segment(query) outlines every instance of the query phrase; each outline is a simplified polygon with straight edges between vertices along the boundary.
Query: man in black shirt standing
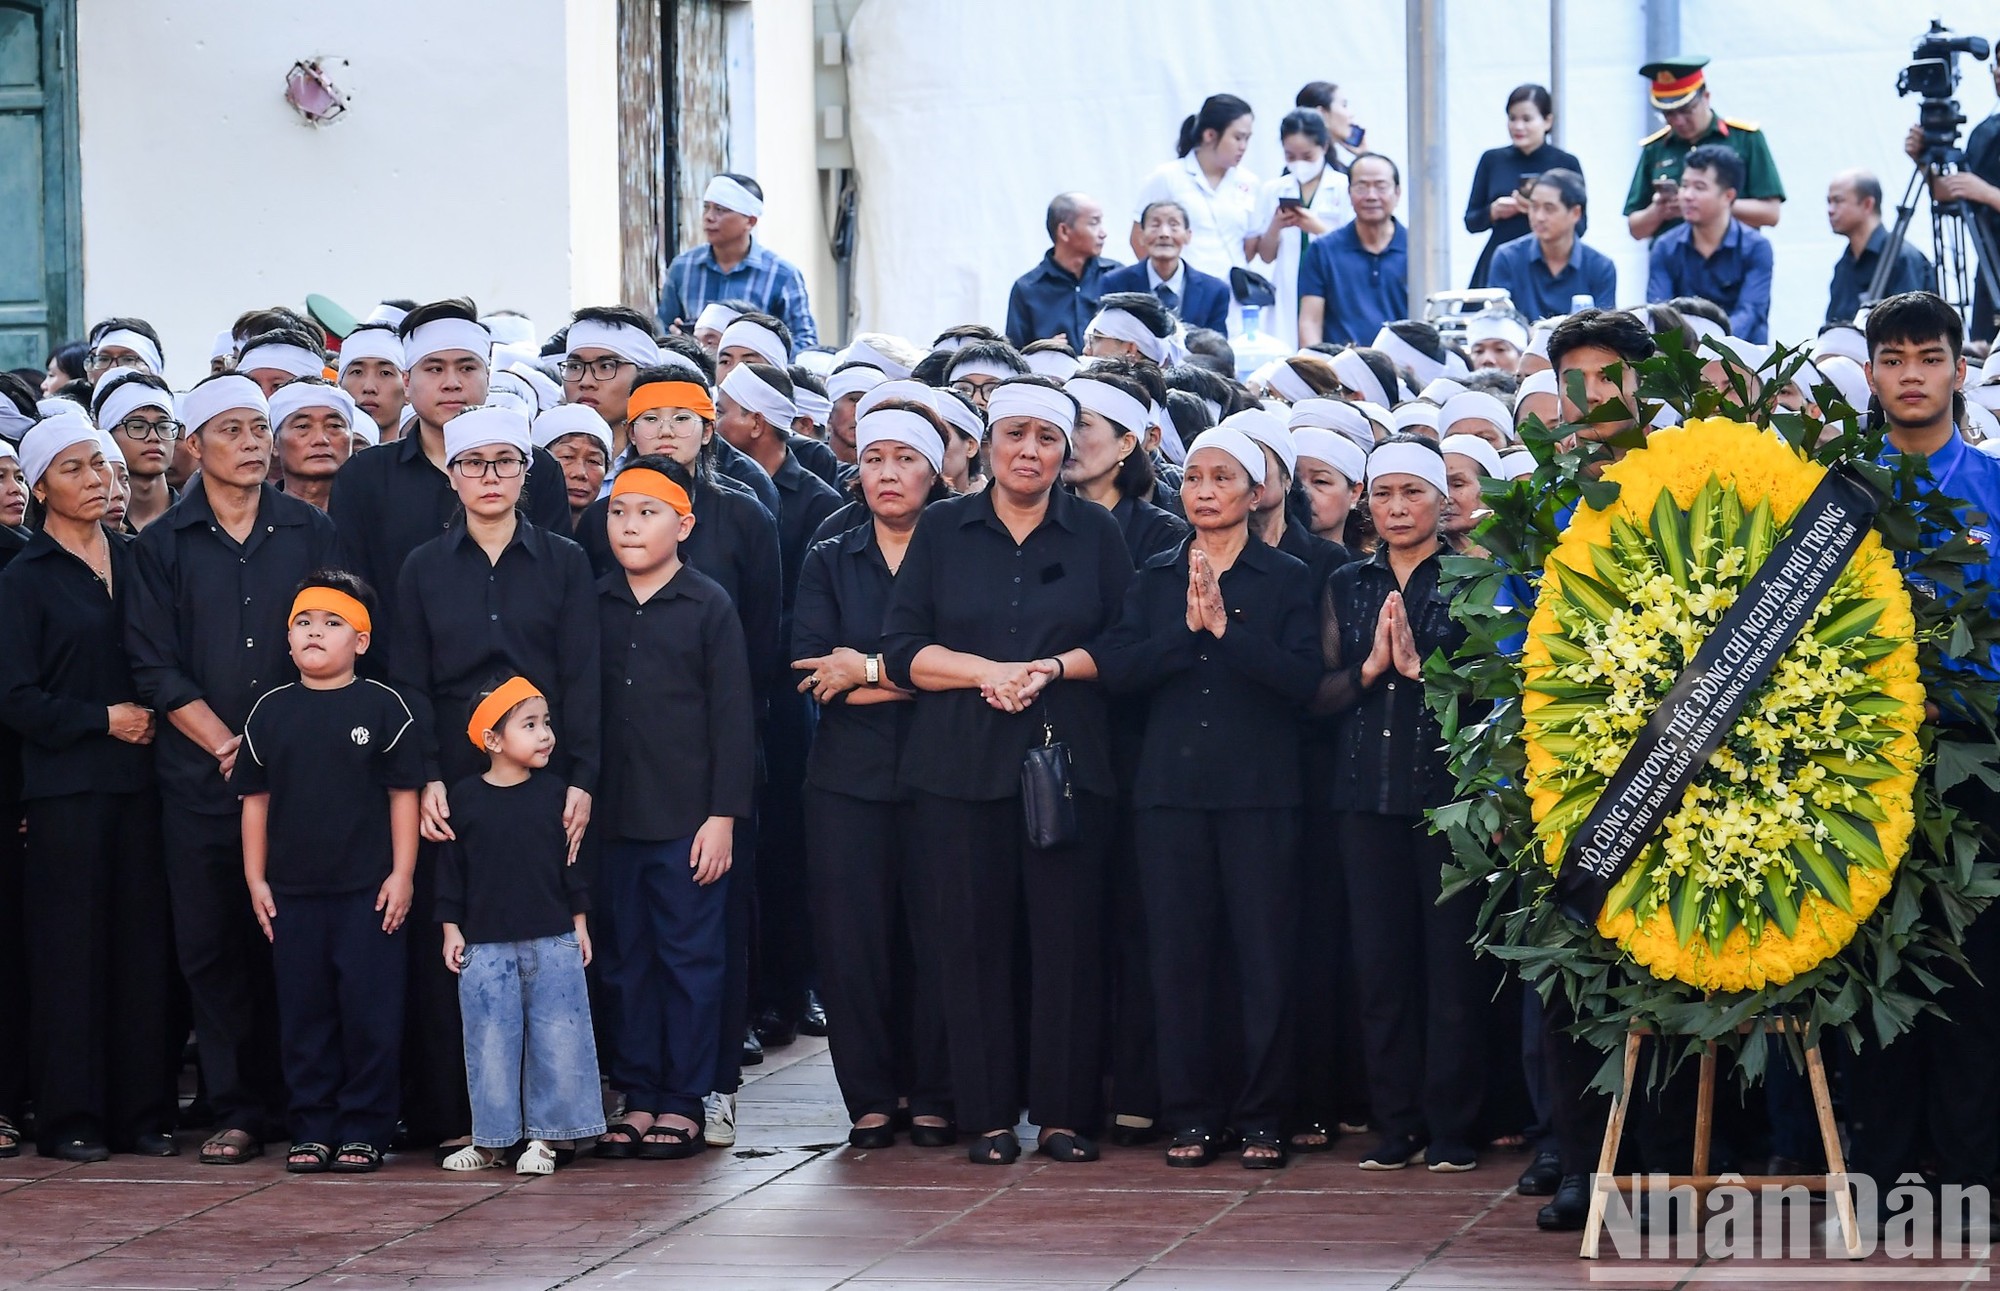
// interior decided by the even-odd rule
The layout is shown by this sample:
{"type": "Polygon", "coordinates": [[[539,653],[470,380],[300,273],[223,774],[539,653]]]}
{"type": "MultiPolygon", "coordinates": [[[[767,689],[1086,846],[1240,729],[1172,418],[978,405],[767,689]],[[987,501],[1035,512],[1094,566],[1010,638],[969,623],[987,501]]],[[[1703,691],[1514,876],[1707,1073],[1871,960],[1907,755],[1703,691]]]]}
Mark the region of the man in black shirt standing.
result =
{"type": "MultiPolygon", "coordinates": [[[[470,300],[432,302],[409,312],[400,326],[408,401],[415,411],[414,426],[394,442],[352,457],[334,478],[328,509],[340,532],[340,566],[360,577],[382,599],[376,625],[378,640],[394,634],[395,590],[403,562],[416,547],[447,530],[460,509],[446,469],[443,426],[453,415],[485,401],[490,373],[491,337],[470,300]]],[[[558,535],[569,533],[570,515],[561,467],[546,450],[534,449],[521,503],[524,515],[536,525],[558,535]]]]}
{"type": "Polygon", "coordinates": [[[266,399],[250,379],[228,372],[204,380],[182,399],[199,482],[134,544],[137,572],[126,622],[126,644],[141,699],[163,717],[155,756],[164,796],[163,835],[178,958],[190,992],[202,1068],[218,1126],[200,1152],[206,1164],[236,1164],[259,1155],[267,1125],[284,1111],[269,950],[245,901],[240,800],[227,781],[237,759],[244,721],[260,695],[295,678],[285,635],[289,606],[300,581],[333,561],[334,531],[325,513],[265,483],[274,447],[266,399]]]}
{"type": "MultiPolygon", "coordinates": [[[[1931,182],[1933,200],[1958,200],[1966,203],[1966,213],[1977,221],[1989,245],[2000,248],[2000,108],[1996,108],[1969,136],[1961,169],[1952,174],[1936,177],[1931,182]]],[[[1972,340],[1994,341],[2000,308],[1982,273],[1977,282],[1969,333],[1972,340]]],[[[1905,140],[1905,151],[1914,159],[1921,157],[1925,147],[1921,126],[1913,126],[1905,140]]],[[[1989,64],[1996,93],[2000,93],[2000,57],[1989,64]]],[[[2000,266],[1980,266],[1984,270],[2000,272],[2000,266]]]]}
{"type": "MultiPolygon", "coordinates": [[[[1853,323],[1860,309],[1862,294],[1868,290],[1890,237],[1881,220],[1882,189],[1874,174],[1853,169],[1839,174],[1828,184],[1827,216],[1832,232],[1846,239],[1848,245],[1834,265],[1826,323],[1853,323]]],[[[1897,262],[1879,298],[1933,287],[1934,282],[1927,259],[1907,240],[1899,249],[1897,262]]]]}
{"type": "Polygon", "coordinates": [[[1062,338],[1080,350],[1085,327],[1097,312],[1103,276],[1119,266],[1101,254],[1106,240],[1103,206],[1082,192],[1059,193],[1047,207],[1046,227],[1052,245],[1040,264],[1017,279],[1011,290],[1004,333],[1017,349],[1040,339],[1062,338]]]}

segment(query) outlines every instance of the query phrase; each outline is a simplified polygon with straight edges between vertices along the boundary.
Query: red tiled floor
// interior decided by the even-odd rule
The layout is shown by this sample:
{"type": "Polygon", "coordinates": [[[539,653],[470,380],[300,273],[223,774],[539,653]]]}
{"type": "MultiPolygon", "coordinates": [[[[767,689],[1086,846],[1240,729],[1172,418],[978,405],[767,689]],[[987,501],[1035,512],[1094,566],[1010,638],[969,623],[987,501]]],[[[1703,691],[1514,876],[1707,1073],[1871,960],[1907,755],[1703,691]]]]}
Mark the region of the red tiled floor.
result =
{"type": "MultiPolygon", "coordinates": [[[[190,1155],[166,1162],[123,1158],[87,1168],[28,1157],[0,1161],[0,1287],[359,1291],[515,1291],[884,1291],[920,1287],[948,1291],[1294,1291],[1445,1291],[1450,1288],[1555,1291],[1593,1286],[1575,1236],[1535,1230],[1536,1200],[1511,1194],[1520,1154],[1494,1154],[1483,1170],[1456,1176],[1358,1171],[1359,1142],[1347,1141],[1277,1172],[1245,1172],[1229,1157],[1199,1171],[1167,1168],[1158,1150],[1107,1150],[1098,1164],[1061,1166],[1028,1154],[1012,1167],[972,1167],[959,1150],[850,1152],[823,1042],[808,1041],[775,1053],[747,1087],[740,1108],[741,1146],[680,1163],[582,1161],[549,1179],[522,1179],[502,1171],[446,1176],[421,1155],[396,1159],[375,1178],[287,1177],[278,1154],[230,1170],[199,1166],[190,1155]]],[[[1621,1286],[1673,1286],[1679,1275],[1652,1265],[1662,1280],[1621,1286]]]]}

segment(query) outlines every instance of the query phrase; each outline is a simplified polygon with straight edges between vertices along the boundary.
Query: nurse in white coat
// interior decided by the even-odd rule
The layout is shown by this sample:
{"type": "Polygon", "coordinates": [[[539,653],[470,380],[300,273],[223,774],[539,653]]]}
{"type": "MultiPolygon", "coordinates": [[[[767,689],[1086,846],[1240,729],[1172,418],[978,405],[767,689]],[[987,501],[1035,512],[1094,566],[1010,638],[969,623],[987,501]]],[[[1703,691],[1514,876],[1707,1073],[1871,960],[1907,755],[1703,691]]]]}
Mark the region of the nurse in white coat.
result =
{"type": "Polygon", "coordinates": [[[1269,328],[1289,351],[1298,347],[1298,271],[1304,250],[1311,239],[1329,234],[1354,218],[1347,196],[1347,178],[1329,163],[1330,140],[1324,118],[1314,110],[1300,109],[1287,114],[1281,125],[1281,141],[1287,165],[1287,173],[1263,185],[1253,219],[1254,233],[1248,249],[1255,259],[1276,265],[1273,277],[1277,300],[1269,328]]]}
{"type": "Polygon", "coordinates": [[[1130,239],[1135,260],[1144,260],[1148,254],[1141,241],[1140,213],[1155,202],[1173,201],[1188,212],[1192,237],[1182,256],[1186,263],[1203,272],[1227,281],[1231,269],[1247,266],[1246,240],[1250,238],[1258,185],[1257,177],[1242,166],[1255,119],[1249,104],[1233,95],[1214,95],[1205,100],[1199,113],[1183,120],[1177,146],[1178,160],[1157,167],[1144,181],[1137,199],[1130,239]]]}

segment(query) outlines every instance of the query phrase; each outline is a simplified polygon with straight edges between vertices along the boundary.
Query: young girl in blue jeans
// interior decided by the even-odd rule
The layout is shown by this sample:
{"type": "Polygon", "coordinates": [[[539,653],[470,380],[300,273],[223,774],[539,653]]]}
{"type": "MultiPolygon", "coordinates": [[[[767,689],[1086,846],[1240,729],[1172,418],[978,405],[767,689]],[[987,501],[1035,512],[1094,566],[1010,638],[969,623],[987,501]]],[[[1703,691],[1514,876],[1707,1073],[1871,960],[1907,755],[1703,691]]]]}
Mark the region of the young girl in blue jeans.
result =
{"type": "Polygon", "coordinates": [[[489,770],[449,789],[454,837],[440,851],[436,911],[443,926],[445,963],[458,975],[469,1093],[473,1116],[473,1142],[445,1159],[445,1169],[471,1172],[499,1165],[505,1148],[527,1140],[515,1167],[520,1174],[551,1174],[557,1164],[553,1142],[593,1138],[605,1129],[584,969],[593,954],[587,926],[588,891],[563,825],[567,783],[545,770],[556,741],[546,700],[533,684],[517,675],[480,697],[468,727],[468,737],[490,757],[489,770]]]}

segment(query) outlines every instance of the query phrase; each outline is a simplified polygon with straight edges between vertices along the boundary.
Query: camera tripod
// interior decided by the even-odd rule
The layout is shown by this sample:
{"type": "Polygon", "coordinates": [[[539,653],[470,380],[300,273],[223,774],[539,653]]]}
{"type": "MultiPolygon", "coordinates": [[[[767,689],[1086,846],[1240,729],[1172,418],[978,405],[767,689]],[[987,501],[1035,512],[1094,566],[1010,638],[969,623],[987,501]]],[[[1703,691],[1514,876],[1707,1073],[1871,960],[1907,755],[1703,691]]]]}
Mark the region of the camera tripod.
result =
{"type": "Polygon", "coordinates": [[[1955,148],[1932,151],[1917,161],[1903,197],[1896,207],[1897,217],[1864,298],[1869,305],[1880,299],[1905,244],[1920,194],[1929,200],[1931,209],[1932,261],[1939,294],[1971,324],[1976,297],[1975,278],[1985,286],[1988,306],[2000,312],[2000,260],[1991,235],[1963,200],[1938,200],[1931,192],[1929,179],[1959,170],[1964,154],[1955,148]],[[1968,259],[1968,240],[1975,258],[1968,259]]]}

